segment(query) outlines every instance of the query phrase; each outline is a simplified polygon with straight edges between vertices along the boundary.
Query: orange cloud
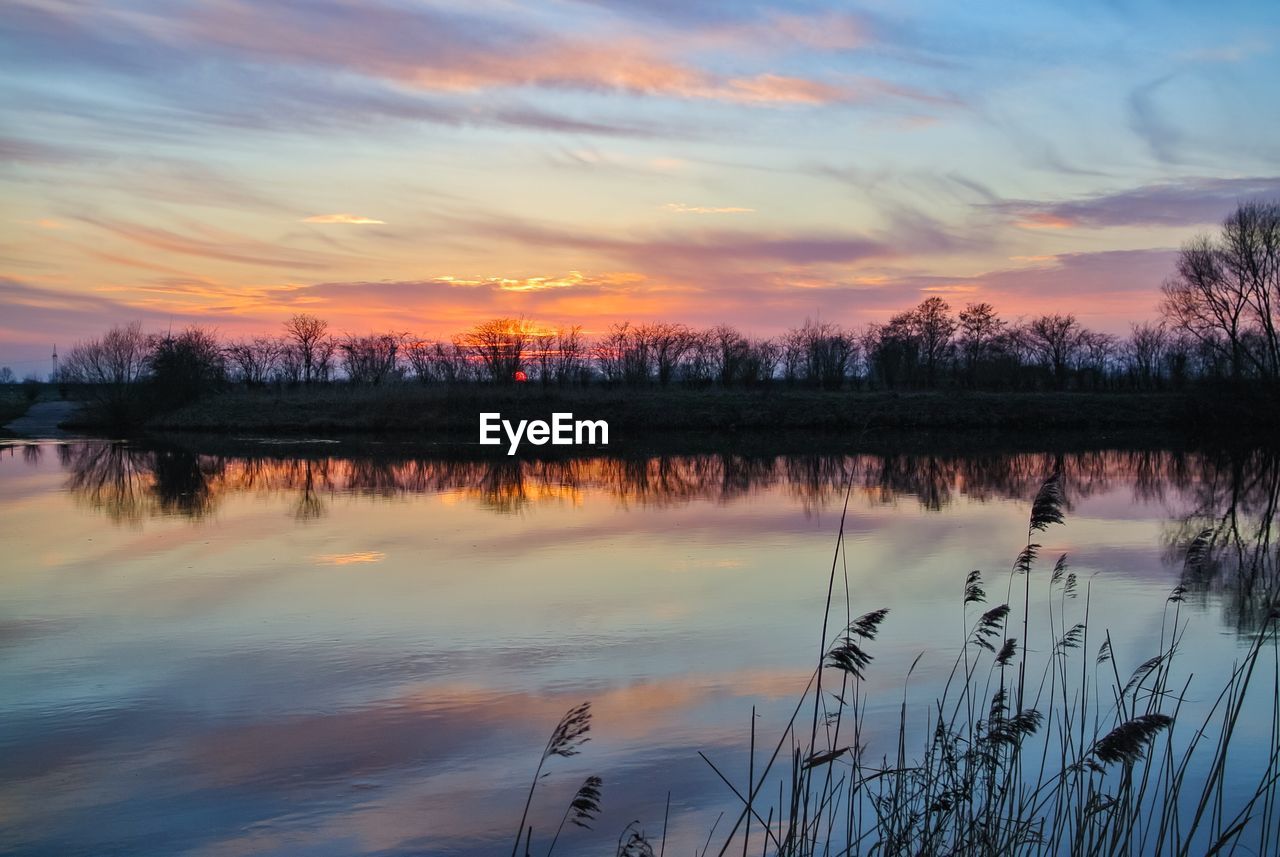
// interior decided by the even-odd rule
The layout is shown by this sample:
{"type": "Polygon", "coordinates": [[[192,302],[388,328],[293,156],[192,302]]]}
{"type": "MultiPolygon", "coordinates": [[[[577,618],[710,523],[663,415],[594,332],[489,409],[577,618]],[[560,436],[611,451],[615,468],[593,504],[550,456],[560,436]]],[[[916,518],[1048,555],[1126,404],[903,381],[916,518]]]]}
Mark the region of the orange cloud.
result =
{"type": "Polygon", "coordinates": [[[818,105],[855,100],[853,92],[831,85],[806,79],[770,74],[763,74],[748,78],[730,79],[724,86],[712,91],[708,96],[744,104],[795,104],[818,105]]]}
{"type": "Polygon", "coordinates": [[[319,214],[304,218],[299,222],[322,224],[351,224],[355,225],[378,224],[384,224],[385,221],[348,213],[319,214]]]}
{"type": "Polygon", "coordinates": [[[1050,229],[1057,230],[1073,228],[1076,224],[1070,219],[1057,215],[1045,212],[1034,212],[1026,214],[1016,225],[1026,229],[1050,229]]]}
{"type": "Polygon", "coordinates": [[[921,291],[927,293],[952,294],[966,294],[976,292],[980,289],[975,285],[952,284],[948,285],[928,286],[921,288],[921,291]]]}
{"type": "Polygon", "coordinates": [[[364,551],[362,552],[319,555],[315,557],[316,564],[343,566],[357,564],[368,564],[382,562],[386,557],[385,553],[378,551],[364,551]]]}
{"type": "Polygon", "coordinates": [[[284,8],[254,7],[231,1],[172,25],[196,38],[276,63],[324,64],[426,91],[457,93],[509,87],[536,87],[590,91],[620,91],[635,94],[718,101],[757,106],[826,104],[861,100],[862,93],[843,86],[767,72],[746,76],[725,76],[671,57],[675,51],[691,52],[709,39],[731,49],[755,52],[764,42],[803,45],[823,50],[848,50],[866,41],[860,22],[841,16],[776,16],[768,28],[730,28],[714,34],[674,35],[664,39],[606,33],[578,36],[529,32],[516,27],[481,37],[449,15],[422,9],[409,12],[383,7],[360,8],[359,15],[337,11],[342,26],[320,27],[284,8]]]}

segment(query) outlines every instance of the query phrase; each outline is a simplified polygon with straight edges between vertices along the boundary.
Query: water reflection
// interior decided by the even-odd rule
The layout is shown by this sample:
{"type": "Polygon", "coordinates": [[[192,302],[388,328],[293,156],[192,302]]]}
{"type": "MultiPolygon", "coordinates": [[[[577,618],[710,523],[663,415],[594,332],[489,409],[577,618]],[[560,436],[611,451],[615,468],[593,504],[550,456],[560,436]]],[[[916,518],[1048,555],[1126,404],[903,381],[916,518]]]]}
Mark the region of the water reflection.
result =
{"type": "Polygon", "coordinates": [[[994,593],[1025,533],[1027,501],[1048,471],[1061,469],[1071,510],[1044,555],[1070,550],[1082,580],[1097,580],[1092,608],[1129,670],[1151,654],[1169,589],[1181,578],[1203,610],[1188,633],[1187,652],[1198,675],[1230,662],[1239,640],[1222,627],[1252,628],[1276,583],[1277,549],[1271,538],[1280,472],[1274,453],[1120,450],[665,455],[557,460],[465,459],[310,448],[292,455],[264,446],[218,452],[130,443],[80,442],[57,446],[15,445],[0,454],[0,538],[13,546],[0,567],[0,851],[16,853],[340,853],[347,854],[500,853],[548,726],[571,705],[592,698],[599,728],[589,751],[555,771],[533,823],[553,828],[568,796],[588,773],[605,775],[606,811],[597,832],[563,853],[609,853],[608,841],[634,817],[659,827],[672,790],[672,851],[694,852],[731,796],[695,754],[701,749],[730,771],[747,771],[748,716],[756,707],[762,736],[785,721],[808,677],[835,527],[847,483],[855,487],[848,572],[862,608],[891,606],[894,620],[877,646],[874,697],[893,703],[883,722],[895,729],[903,679],[923,648],[931,652],[914,674],[913,701],[927,700],[951,661],[963,575],[980,566],[994,593]],[[1199,560],[1184,567],[1182,554],[1200,536],[1199,560]]]}
{"type": "Polygon", "coordinates": [[[1271,536],[1280,502],[1280,456],[1256,450],[1244,454],[1208,456],[1186,488],[1192,505],[1189,512],[1171,522],[1167,540],[1167,559],[1183,563],[1182,584],[1192,594],[1203,596],[1210,593],[1221,595],[1228,622],[1243,631],[1255,632],[1275,604],[1280,588],[1280,548],[1271,536]]]}
{"type": "MultiPolygon", "coordinates": [[[[1166,562],[1181,563],[1195,543],[1181,581],[1190,592],[1226,594],[1230,623],[1243,630],[1255,629],[1277,589],[1280,548],[1271,536],[1280,500],[1280,457],[1272,450],[1197,452],[1141,449],[1030,453],[740,455],[714,454],[532,460],[504,457],[472,460],[388,455],[279,455],[253,449],[237,455],[199,453],[179,446],[150,446],[119,442],[87,442],[56,447],[73,496],[119,523],[135,523],[150,516],[182,516],[198,520],[215,513],[222,498],[241,491],[285,497],[298,521],[323,519],[333,498],[342,494],[384,499],[416,494],[450,494],[467,498],[496,513],[514,513],[544,502],[580,503],[588,492],[602,492],[623,507],[662,508],[698,500],[725,503],[780,486],[809,513],[841,500],[847,483],[872,502],[888,504],[908,500],[931,512],[947,508],[960,496],[979,501],[1021,499],[1032,495],[1046,472],[1062,471],[1068,505],[1128,485],[1135,503],[1164,505],[1172,494],[1191,499],[1187,510],[1170,520],[1166,540],[1166,562]]],[[[42,448],[29,444],[21,450],[28,463],[39,463],[42,448]]]]}
{"type": "MultiPolygon", "coordinates": [[[[946,509],[960,495],[976,500],[1024,498],[1033,492],[1047,472],[1062,470],[1070,501],[1089,497],[1120,484],[1132,485],[1136,501],[1159,502],[1171,488],[1180,491],[1201,482],[1220,483],[1237,459],[1167,451],[1110,450],[1060,453],[966,454],[818,454],[771,456],[724,454],[670,455],[631,458],[601,457],[544,461],[502,457],[476,460],[382,455],[282,456],[250,451],[238,455],[204,454],[178,447],[150,447],[125,443],[87,442],[57,447],[74,495],[122,522],[157,515],[184,515],[195,519],[213,513],[221,496],[235,492],[294,495],[300,518],[322,517],[326,500],[340,494],[387,498],[408,494],[455,493],[470,497],[497,513],[511,513],[545,501],[580,501],[586,491],[602,491],[625,506],[662,507],[698,500],[727,502],[780,485],[807,507],[819,510],[842,496],[847,482],[864,495],[888,504],[909,497],[928,510],[946,509]]],[[[1275,461],[1270,453],[1252,452],[1253,459],[1275,461]]],[[[1242,500],[1246,502],[1259,492],[1252,484],[1242,500]]]]}

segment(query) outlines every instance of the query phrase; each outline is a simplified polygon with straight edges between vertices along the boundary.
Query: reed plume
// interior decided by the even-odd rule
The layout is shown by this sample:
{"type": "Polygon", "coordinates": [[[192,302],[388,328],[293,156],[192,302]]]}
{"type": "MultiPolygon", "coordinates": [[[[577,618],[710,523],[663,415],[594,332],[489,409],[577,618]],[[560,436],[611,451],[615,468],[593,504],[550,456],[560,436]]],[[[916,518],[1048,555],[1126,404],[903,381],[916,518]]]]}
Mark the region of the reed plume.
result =
{"type": "Polygon", "coordinates": [[[868,641],[874,639],[880,625],[889,613],[887,607],[863,615],[852,621],[826,654],[825,662],[827,666],[833,667],[860,679],[864,678],[864,670],[871,662],[872,656],[859,646],[855,639],[868,641]]]}
{"type": "Polygon", "coordinates": [[[566,823],[590,830],[590,823],[599,815],[603,781],[601,777],[592,775],[586,779],[570,801],[546,853],[548,857],[552,854],[566,823]]]}
{"type": "Polygon", "coordinates": [[[1060,468],[1043,482],[1034,499],[1030,519],[1030,528],[1034,531],[1045,531],[1050,524],[1064,524],[1063,506],[1064,500],[1062,488],[1062,474],[1060,468]]]}
{"type": "Polygon", "coordinates": [[[1159,713],[1151,713],[1138,716],[1119,725],[1096,743],[1091,754],[1104,765],[1122,761],[1125,765],[1132,765],[1139,761],[1150,741],[1162,730],[1168,727],[1173,721],[1172,717],[1159,713]]]}
{"type": "Polygon", "coordinates": [[[550,736],[541,756],[530,786],[513,846],[512,857],[517,857],[522,838],[526,840],[526,851],[533,834],[525,825],[536,788],[541,778],[544,765],[552,756],[569,757],[578,753],[582,744],[589,740],[587,734],[590,730],[591,718],[590,702],[586,701],[570,709],[560,720],[550,736]]]}

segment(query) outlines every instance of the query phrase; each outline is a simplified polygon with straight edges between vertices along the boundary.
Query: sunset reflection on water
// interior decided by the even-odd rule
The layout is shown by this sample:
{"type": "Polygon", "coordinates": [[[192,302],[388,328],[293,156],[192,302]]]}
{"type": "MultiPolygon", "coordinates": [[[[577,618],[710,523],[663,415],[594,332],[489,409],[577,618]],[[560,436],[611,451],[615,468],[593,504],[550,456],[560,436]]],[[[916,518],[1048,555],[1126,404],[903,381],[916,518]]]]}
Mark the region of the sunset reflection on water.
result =
{"type": "Polygon", "coordinates": [[[559,460],[447,460],[416,454],[346,455],[325,447],[294,455],[254,446],[227,455],[121,443],[11,445],[0,451],[0,651],[0,850],[21,854],[310,854],[489,853],[509,840],[545,734],[568,707],[589,698],[596,709],[592,740],[580,756],[556,761],[532,823],[546,830],[586,773],[605,777],[604,811],[595,831],[574,831],[564,853],[597,853],[633,818],[658,829],[671,791],[671,845],[680,854],[702,844],[718,813],[734,801],[695,751],[742,772],[752,705],[763,735],[784,723],[812,668],[845,484],[851,484],[847,564],[857,608],[891,607],[869,683],[888,711],[897,706],[908,665],[924,650],[911,690],[924,706],[955,650],[963,576],[976,567],[1000,590],[1025,533],[1029,499],[1046,473],[1061,466],[1067,491],[1067,525],[1045,535],[1044,556],[1067,552],[1121,658],[1145,659],[1171,587],[1190,584],[1188,651],[1195,663],[1234,657],[1276,567],[1268,526],[1277,491],[1277,459],[1260,451],[1234,455],[1148,450],[772,456],[689,455],[559,460]],[[1220,526],[1223,540],[1203,579],[1184,580],[1180,552],[1206,526],[1220,526]]]}

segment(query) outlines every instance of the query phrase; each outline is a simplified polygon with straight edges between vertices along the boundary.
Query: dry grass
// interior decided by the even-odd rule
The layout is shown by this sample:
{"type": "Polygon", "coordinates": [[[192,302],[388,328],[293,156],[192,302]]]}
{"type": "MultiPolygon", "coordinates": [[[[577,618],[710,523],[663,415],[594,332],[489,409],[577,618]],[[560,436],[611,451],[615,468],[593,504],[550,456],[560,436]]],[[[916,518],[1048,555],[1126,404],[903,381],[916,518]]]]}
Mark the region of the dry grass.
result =
{"type": "MultiPolygon", "coordinates": [[[[855,616],[847,576],[843,576],[844,516],[832,563],[820,654],[808,686],[763,766],[758,766],[753,725],[749,780],[736,784],[703,755],[741,805],[734,824],[703,851],[807,857],[842,855],[1208,855],[1230,853],[1274,854],[1280,849],[1280,653],[1276,608],[1267,615],[1240,660],[1220,666],[1226,682],[1179,680],[1174,669],[1184,628],[1181,586],[1170,593],[1155,651],[1126,675],[1109,633],[1092,631],[1089,620],[1090,588],[1081,589],[1064,556],[1042,574],[1035,535],[1065,523],[1060,475],[1047,478],[1034,498],[1026,539],[1010,570],[1008,588],[1023,604],[988,604],[983,576],[975,570],[963,582],[960,610],[965,631],[944,690],[934,701],[923,739],[908,738],[906,692],[901,700],[896,746],[876,759],[868,749],[866,677],[874,662],[874,640],[891,615],[885,607],[855,616]],[[1249,703],[1249,718],[1269,718],[1271,739],[1266,747],[1240,747],[1236,737],[1249,703]],[[1267,753],[1262,775],[1249,784],[1233,768],[1244,754],[1267,753]],[[1182,711],[1184,699],[1204,697],[1206,683],[1214,690],[1207,712],[1195,720],[1182,711]],[[842,630],[829,638],[827,626],[844,579],[842,630]]],[[[630,828],[619,839],[617,854],[654,854],[651,845],[630,828]]],[[[1194,543],[1187,563],[1200,561],[1194,543]]]]}

